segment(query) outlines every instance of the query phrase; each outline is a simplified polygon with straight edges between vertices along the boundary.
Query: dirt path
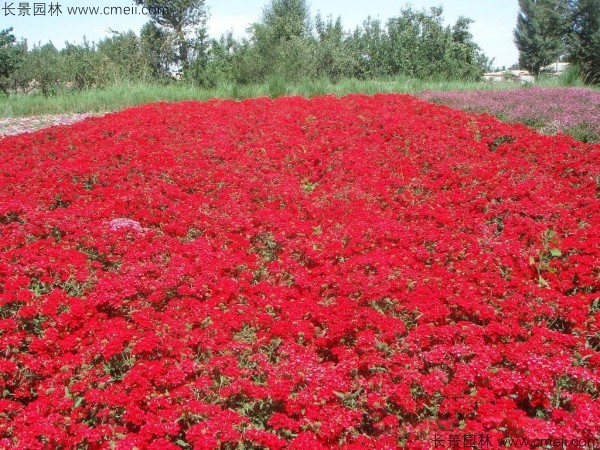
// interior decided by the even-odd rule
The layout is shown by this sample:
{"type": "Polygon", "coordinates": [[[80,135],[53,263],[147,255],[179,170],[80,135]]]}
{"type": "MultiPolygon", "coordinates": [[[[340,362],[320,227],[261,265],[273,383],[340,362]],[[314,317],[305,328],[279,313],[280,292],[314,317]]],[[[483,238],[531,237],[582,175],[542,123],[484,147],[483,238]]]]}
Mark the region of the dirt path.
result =
{"type": "Polygon", "coordinates": [[[55,125],[68,125],[83,120],[88,117],[102,115],[98,113],[81,113],[79,114],[71,114],[49,115],[24,117],[10,118],[0,118],[0,138],[4,136],[34,131],[55,125]]]}

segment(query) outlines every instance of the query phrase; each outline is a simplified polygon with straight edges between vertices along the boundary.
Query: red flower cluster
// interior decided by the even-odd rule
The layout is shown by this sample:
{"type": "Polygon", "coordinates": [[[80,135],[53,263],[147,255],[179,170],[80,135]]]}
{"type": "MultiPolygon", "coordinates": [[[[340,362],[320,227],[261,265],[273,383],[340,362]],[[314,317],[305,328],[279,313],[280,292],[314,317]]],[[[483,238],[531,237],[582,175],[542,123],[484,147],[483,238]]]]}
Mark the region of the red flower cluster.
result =
{"type": "Polygon", "coordinates": [[[493,447],[506,436],[592,438],[600,434],[600,145],[583,145],[566,136],[545,137],[524,126],[504,124],[489,116],[472,115],[403,95],[351,96],[344,97],[292,98],[152,104],[62,127],[2,139],[0,149],[0,448],[200,448],[258,448],[281,449],[432,447],[432,438],[447,439],[457,433],[488,436],[493,447]]]}

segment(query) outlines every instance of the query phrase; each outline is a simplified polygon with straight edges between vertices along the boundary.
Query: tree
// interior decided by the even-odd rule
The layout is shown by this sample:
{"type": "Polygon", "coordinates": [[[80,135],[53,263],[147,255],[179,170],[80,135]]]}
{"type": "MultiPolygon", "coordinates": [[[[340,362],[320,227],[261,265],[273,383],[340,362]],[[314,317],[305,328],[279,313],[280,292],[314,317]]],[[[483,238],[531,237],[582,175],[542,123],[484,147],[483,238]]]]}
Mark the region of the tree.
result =
{"type": "Polygon", "coordinates": [[[194,44],[190,49],[188,56],[191,62],[188,67],[190,70],[184,72],[183,74],[186,80],[195,80],[202,79],[208,68],[209,58],[209,53],[211,46],[211,41],[209,38],[206,27],[198,27],[195,31],[195,35],[193,40],[194,44]]]}
{"type": "Polygon", "coordinates": [[[517,19],[517,23],[514,33],[514,40],[519,52],[519,63],[521,67],[529,69],[534,75],[538,75],[541,68],[555,61],[566,51],[566,38],[570,25],[570,9],[568,0],[518,0],[520,9],[517,19]]]}
{"type": "Polygon", "coordinates": [[[61,50],[63,69],[65,75],[65,80],[71,85],[72,89],[81,90],[101,84],[103,75],[100,69],[100,59],[99,54],[94,44],[90,42],[84,37],[82,44],[75,44],[67,42],[64,49],[61,50]]]}
{"type": "Polygon", "coordinates": [[[146,78],[150,69],[145,55],[143,54],[140,40],[133,31],[121,32],[110,30],[113,35],[100,41],[97,46],[97,50],[102,67],[102,72],[109,74],[110,78],[105,82],[110,83],[118,82],[124,79],[134,80],[146,78]]]}
{"type": "Polygon", "coordinates": [[[386,33],[383,40],[384,51],[380,52],[380,64],[383,68],[384,74],[393,75],[401,74],[421,79],[433,78],[456,79],[479,79],[489,64],[487,60],[473,40],[469,28],[472,20],[461,16],[452,27],[444,25],[442,7],[433,7],[428,10],[416,11],[408,7],[401,10],[400,16],[388,20],[386,33]]]}
{"type": "Polygon", "coordinates": [[[385,43],[387,42],[387,35],[379,19],[373,19],[369,16],[361,25],[356,28],[348,40],[348,45],[354,58],[357,62],[353,75],[359,79],[372,78],[389,74],[386,67],[387,51],[385,43]]]}
{"type": "Polygon", "coordinates": [[[142,26],[140,33],[140,38],[142,53],[144,54],[152,74],[158,78],[166,78],[169,74],[169,69],[176,59],[175,53],[171,44],[172,42],[169,31],[159,27],[154,21],[150,21],[142,26]]]}
{"type": "Polygon", "coordinates": [[[24,46],[16,44],[16,39],[12,32],[13,28],[9,28],[0,31],[0,90],[6,94],[8,91],[8,81],[10,77],[18,68],[24,57],[24,46]]]}
{"type": "Polygon", "coordinates": [[[172,33],[173,41],[177,48],[176,64],[180,65],[184,72],[187,70],[191,62],[191,56],[195,53],[198,43],[198,28],[206,29],[206,19],[207,15],[204,0],[135,0],[135,4],[142,5],[146,8],[151,19],[157,24],[172,33]]]}
{"type": "Polygon", "coordinates": [[[325,21],[319,13],[315,18],[315,29],[317,33],[316,58],[316,75],[320,77],[325,77],[334,82],[343,77],[351,77],[354,73],[356,61],[351,52],[342,24],[341,17],[339,17],[334,21],[331,16],[325,21]]]}
{"type": "Polygon", "coordinates": [[[314,39],[311,35],[310,13],[306,0],[272,0],[270,4],[264,8],[261,20],[250,27],[251,38],[248,45],[242,45],[241,50],[244,54],[243,60],[248,62],[248,70],[243,78],[256,82],[261,82],[270,76],[280,77],[289,81],[313,77],[316,65],[315,58],[314,39]]]}
{"type": "Polygon", "coordinates": [[[449,75],[458,77],[464,79],[480,79],[484,72],[492,70],[493,58],[490,59],[482,53],[480,47],[474,42],[473,37],[469,30],[469,26],[474,21],[461,15],[451,29],[452,32],[451,47],[449,58],[452,62],[452,71],[449,75]]]}
{"type": "Polygon", "coordinates": [[[270,30],[270,37],[273,43],[279,43],[291,40],[295,38],[306,38],[310,33],[310,13],[309,8],[305,0],[272,0],[271,4],[264,9],[262,19],[262,24],[270,30]]]}
{"type": "Polygon", "coordinates": [[[592,83],[600,83],[600,0],[579,0],[574,2],[573,9],[573,38],[570,44],[569,53],[570,60],[581,67],[585,81],[592,83]]]}
{"type": "Polygon", "coordinates": [[[43,45],[38,44],[30,50],[24,63],[27,71],[35,82],[34,84],[41,92],[46,97],[56,94],[57,87],[62,75],[61,71],[63,66],[61,60],[59,52],[51,42],[43,45]]]}
{"type": "Polygon", "coordinates": [[[236,65],[236,60],[239,60],[239,44],[234,38],[232,32],[227,32],[218,39],[211,39],[206,50],[206,59],[197,58],[191,70],[194,82],[204,87],[215,87],[221,83],[230,83],[236,81],[239,68],[239,61],[236,65]]]}

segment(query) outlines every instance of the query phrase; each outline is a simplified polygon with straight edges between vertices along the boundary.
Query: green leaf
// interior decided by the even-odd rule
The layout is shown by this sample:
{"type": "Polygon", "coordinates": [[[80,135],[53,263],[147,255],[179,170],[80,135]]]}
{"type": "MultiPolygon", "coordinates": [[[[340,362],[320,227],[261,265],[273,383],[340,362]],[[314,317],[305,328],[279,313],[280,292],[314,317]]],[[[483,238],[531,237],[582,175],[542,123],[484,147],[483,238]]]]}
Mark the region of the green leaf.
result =
{"type": "Polygon", "coordinates": [[[560,257],[562,256],[562,252],[559,250],[555,248],[554,248],[550,250],[550,253],[552,257],[560,257]]]}

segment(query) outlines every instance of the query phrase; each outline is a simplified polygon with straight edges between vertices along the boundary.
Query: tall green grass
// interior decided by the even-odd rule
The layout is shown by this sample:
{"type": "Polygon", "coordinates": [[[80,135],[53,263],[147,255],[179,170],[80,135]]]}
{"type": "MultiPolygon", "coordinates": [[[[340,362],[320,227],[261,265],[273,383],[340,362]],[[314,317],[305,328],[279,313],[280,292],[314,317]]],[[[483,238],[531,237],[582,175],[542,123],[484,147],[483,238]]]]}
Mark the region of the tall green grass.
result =
{"type": "MultiPolygon", "coordinates": [[[[47,98],[40,95],[12,95],[8,97],[0,98],[0,117],[16,117],[37,115],[116,111],[128,107],[150,102],[166,101],[170,102],[188,100],[206,100],[212,98],[230,98],[238,100],[246,98],[267,96],[272,98],[284,95],[298,95],[309,97],[318,95],[331,94],[339,96],[351,93],[406,93],[417,94],[426,90],[438,91],[488,89],[505,89],[518,87],[515,83],[470,82],[446,80],[431,80],[427,81],[404,77],[376,80],[366,80],[346,79],[334,84],[327,79],[306,81],[301,83],[287,83],[285,79],[280,77],[273,77],[263,84],[249,85],[223,84],[211,89],[203,89],[184,82],[175,82],[168,84],[141,82],[121,82],[108,87],[61,94],[47,98]]],[[[545,80],[544,85],[561,85],[560,79],[545,80]]]]}

